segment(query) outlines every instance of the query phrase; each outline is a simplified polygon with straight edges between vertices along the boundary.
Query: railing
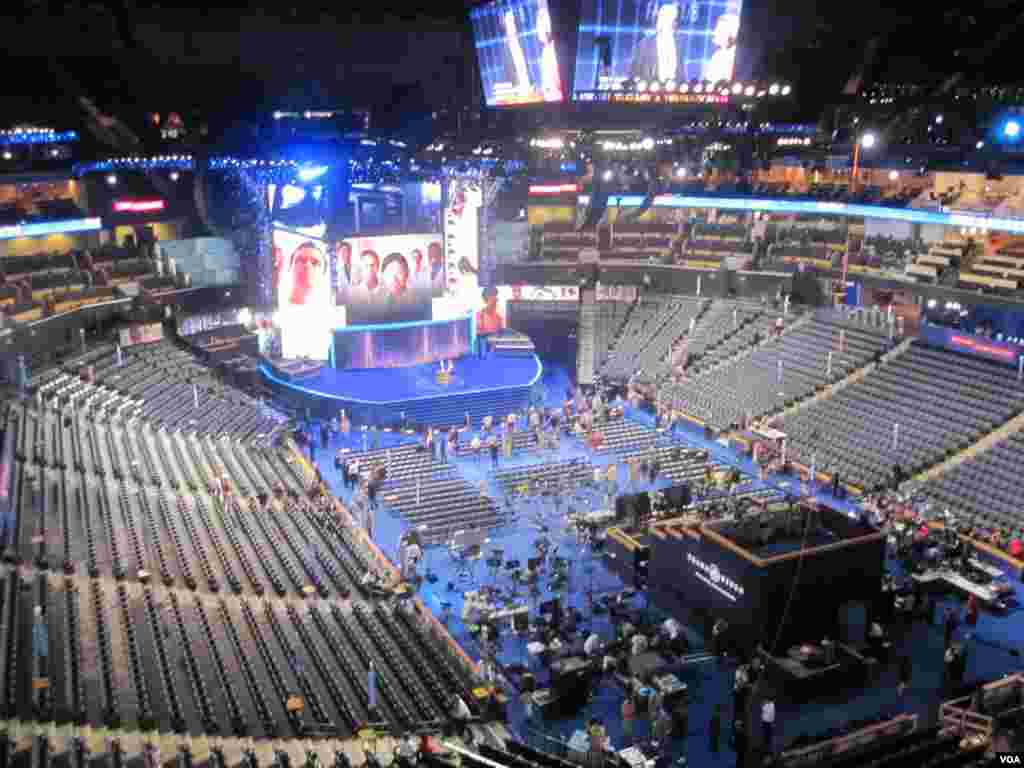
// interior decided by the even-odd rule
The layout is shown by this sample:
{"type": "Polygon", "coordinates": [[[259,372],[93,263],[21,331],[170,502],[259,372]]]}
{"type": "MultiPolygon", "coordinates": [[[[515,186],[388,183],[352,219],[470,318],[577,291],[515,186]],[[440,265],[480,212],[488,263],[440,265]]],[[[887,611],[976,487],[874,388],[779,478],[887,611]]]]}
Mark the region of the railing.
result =
{"type": "Polygon", "coordinates": [[[917,716],[905,714],[890,720],[808,746],[783,752],[779,764],[788,768],[819,763],[837,756],[866,748],[879,740],[893,738],[913,732],[917,727],[917,716]]]}

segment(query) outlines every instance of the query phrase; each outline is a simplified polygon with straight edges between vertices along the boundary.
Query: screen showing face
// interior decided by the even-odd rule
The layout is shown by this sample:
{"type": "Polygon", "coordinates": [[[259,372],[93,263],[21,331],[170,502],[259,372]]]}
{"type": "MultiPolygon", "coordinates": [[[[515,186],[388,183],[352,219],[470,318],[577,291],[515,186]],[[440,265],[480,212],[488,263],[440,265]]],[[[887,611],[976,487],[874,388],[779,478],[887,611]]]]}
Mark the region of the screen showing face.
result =
{"type": "Polygon", "coordinates": [[[547,0],[498,0],[471,11],[471,19],[485,99],[488,106],[502,106],[561,101],[564,97],[555,40],[547,0]]]}
{"type": "Polygon", "coordinates": [[[445,282],[444,260],[440,234],[419,234],[347,239],[336,244],[334,255],[334,288],[335,304],[345,307],[349,325],[366,325],[420,321],[430,319],[432,297],[443,295],[445,282]]]}
{"type": "Polygon", "coordinates": [[[330,306],[330,282],[327,243],[322,239],[325,231],[324,225],[298,229],[292,229],[276,224],[273,230],[273,249],[275,292],[278,307],[284,309],[296,307],[303,308],[325,308],[330,306]]]}
{"type": "Polygon", "coordinates": [[[331,300],[328,244],[322,239],[325,229],[324,225],[294,230],[276,224],[273,231],[274,278],[278,309],[275,322],[280,330],[282,353],[288,357],[308,357],[326,360],[330,345],[330,338],[333,328],[344,325],[344,312],[335,309],[331,300]]]}
{"type": "Polygon", "coordinates": [[[660,90],[676,89],[681,84],[696,81],[717,82],[734,78],[737,39],[739,35],[742,0],[728,0],[724,2],[700,3],[695,0],[582,0],[579,31],[575,88],[576,97],[585,92],[621,89],[624,82],[631,81],[647,89],[654,82],[660,90]]]}

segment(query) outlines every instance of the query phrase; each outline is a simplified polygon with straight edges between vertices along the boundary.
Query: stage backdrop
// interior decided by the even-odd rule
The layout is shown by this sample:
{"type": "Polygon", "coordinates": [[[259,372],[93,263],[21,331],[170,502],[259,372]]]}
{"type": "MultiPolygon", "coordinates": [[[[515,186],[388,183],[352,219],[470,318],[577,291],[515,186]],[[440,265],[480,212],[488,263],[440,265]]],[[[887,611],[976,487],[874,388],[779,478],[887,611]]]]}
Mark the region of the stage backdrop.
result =
{"type": "Polygon", "coordinates": [[[441,237],[437,233],[350,238],[340,242],[335,249],[332,269],[335,305],[345,307],[349,325],[366,325],[423,321],[431,319],[431,298],[443,295],[445,274],[441,237]]]}
{"type": "Polygon", "coordinates": [[[455,359],[469,353],[472,332],[470,317],[455,320],[436,322],[401,324],[366,329],[354,328],[337,329],[334,334],[334,366],[339,369],[362,369],[406,367],[424,364],[444,359],[455,359]]]}

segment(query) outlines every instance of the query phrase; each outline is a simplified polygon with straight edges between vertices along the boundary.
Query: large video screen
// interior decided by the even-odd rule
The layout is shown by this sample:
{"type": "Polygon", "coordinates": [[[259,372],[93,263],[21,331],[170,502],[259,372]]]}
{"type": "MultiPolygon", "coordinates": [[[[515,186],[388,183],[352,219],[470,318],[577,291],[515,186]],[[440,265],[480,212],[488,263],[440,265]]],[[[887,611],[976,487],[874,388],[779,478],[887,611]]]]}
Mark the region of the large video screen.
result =
{"type": "Polygon", "coordinates": [[[331,305],[329,254],[327,244],[323,239],[325,229],[324,225],[295,229],[276,224],[273,230],[273,249],[275,292],[278,307],[282,309],[295,307],[314,308],[325,308],[331,305]]]}
{"type": "Polygon", "coordinates": [[[471,11],[471,19],[485,99],[488,106],[506,106],[561,101],[564,97],[555,39],[547,0],[498,0],[471,11]]]}
{"type": "Polygon", "coordinates": [[[581,5],[574,93],[599,90],[620,90],[625,80],[648,84],[655,83],[662,89],[695,80],[715,82],[732,80],[734,74],[743,0],[727,0],[723,2],[697,2],[693,0],[581,0],[581,5]]]}
{"type": "Polygon", "coordinates": [[[349,325],[370,325],[430,320],[432,299],[443,295],[445,284],[445,263],[440,234],[420,234],[350,238],[336,244],[333,270],[334,304],[345,307],[349,325]]]}
{"type": "Polygon", "coordinates": [[[334,331],[334,366],[339,369],[365,369],[407,367],[429,363],[440,360],[454,360],[469,353],[471,332],[469,320],[465,318],[446,322],[415,325],[402,328],[361,330],[356,328],[334,331]]]}
{"type": "Polygon", "coordinates": [[[335,308],[331,296],[329,247],[323,239],[324,227],[319,226],[293,230],[275,224],[273,231],[274,275],[278,309],[275,315],[275,321],[281,332],[281,353],[286,357],[307,357],[326,361],[329,353],[332,328],[345,325],[344,308],[335,308]]]}

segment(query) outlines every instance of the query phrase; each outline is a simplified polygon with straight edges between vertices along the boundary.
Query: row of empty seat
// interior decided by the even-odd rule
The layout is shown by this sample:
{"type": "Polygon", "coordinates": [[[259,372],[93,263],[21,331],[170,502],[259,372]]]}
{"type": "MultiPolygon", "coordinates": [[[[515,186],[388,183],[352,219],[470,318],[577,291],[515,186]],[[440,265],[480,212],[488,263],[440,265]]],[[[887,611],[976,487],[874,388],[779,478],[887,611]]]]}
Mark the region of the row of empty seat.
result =
{"type": "MultiPolygon", "coordinates": [[[[1024,391],[1010,367],[914,343],[907,351],[875,368],[869,375],[826,398],[797,411],[784,421],[792,456],[807,465],[816,460],[818,467],[840,472],[849,482],[868,489],[889,481],[896,463],[913,475],[969,447],[1024,408],[1024,391]]],[[[987,497],[1004,496],[1002,488],[990,487],[987,497]]]]}

